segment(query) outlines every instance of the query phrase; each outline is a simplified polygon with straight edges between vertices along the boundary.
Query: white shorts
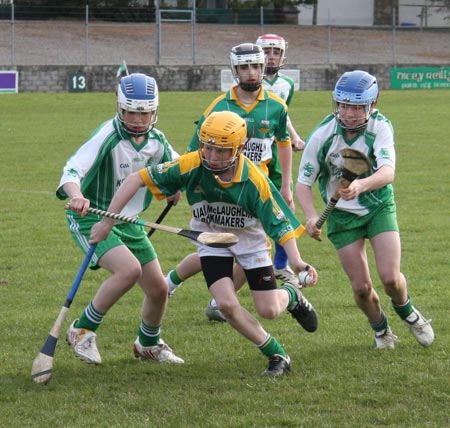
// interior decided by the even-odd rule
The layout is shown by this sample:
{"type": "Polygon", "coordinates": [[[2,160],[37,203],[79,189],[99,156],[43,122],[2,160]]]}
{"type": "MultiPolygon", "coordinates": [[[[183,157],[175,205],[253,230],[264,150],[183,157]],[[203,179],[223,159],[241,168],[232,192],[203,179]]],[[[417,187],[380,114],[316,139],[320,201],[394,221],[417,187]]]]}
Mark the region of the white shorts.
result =
{"type": "Polygon", "coordinates": [[[207,246],[198,242],[194,241],[198,248],[198,253],[200,257],[210,256],[225,257],[234,257],[236,262],[245,269],[251,269],[268,266],[272,265],[271,250],[272,246],[271,241],[260,224],[242,229],[232,229],[216,227],[203,223],[191,221],[190,226],[192,230],[217,233],[233,233],[237,235],[239,239],[239,243],[227,248],[218,248],[207,246]]]}

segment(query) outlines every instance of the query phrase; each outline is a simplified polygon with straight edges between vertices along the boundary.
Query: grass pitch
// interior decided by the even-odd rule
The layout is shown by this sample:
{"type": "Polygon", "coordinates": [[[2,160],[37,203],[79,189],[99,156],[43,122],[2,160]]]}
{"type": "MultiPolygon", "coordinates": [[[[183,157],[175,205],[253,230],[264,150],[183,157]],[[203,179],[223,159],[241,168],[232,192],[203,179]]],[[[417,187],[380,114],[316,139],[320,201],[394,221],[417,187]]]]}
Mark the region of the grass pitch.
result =
{"type": "MultiPolygon", "coordinates": [[[[108,314],[98,332],[98,345],[104,361],[101,366],[89,366],[76,359],[64,341],[65,328],[80,314],[106,276],[106,271],[87,272],[70,310],[56,350],[53,378],[48,386],[35,385],[30,378],[31,365],[62,306],[83,257],[70,238],[63,211],[64,204],[54,196],[65,161],[100,123],[115,114],[114,94],[20,94],[0,96],[1,119],[0,239],[0,307],[2,315],[2,333],[0,337],[1,420],[4,427],[217,427],[300,428],[449,427],[449,290],[448,286],[450,211],[449,185],[450,157],[448,146],[448,90],[421,91],[382,92],[378,108],[392,120],[395,129],[398,164],[395,186],[403,248],[402,269],[409,281],[409,289],[415,305],[432,318],[437,339],[431,348],[422,348],[395,315],[375,275],[374,282],[393,329],[401,341],[394,352],[376,352],[372,347],[373,335],[362,312],[354,305],[350,287],[329,241],[319,243],[304,235],[298,240],[303,256],[319,269],[320,279],[318,286],[305,292],[320,314],[319,331],[308,335],[287,313],[273,321],[262,320],[263,325],[284,344],[293,361],[293,373],[280,379],[268,379],[259,375],[267,363],[257,350],[227,325],[207,322],[204,312],[209,296],[200,274],[190,280],[171,298],[163,327],[163,338],[187,361],[184,365],[161,365],[140,362],[132,356],[132,346],[140,320],[142,293],[136,286],[108,314]]],[[[195,121],[217,93],[161,92],[158,128],[164,131],[175,148],[182,152],[192,137],[195,121]]],[[[332,107],[330,92],[298,92],[289,113],[298,130],[304,138],[332,107]]],[[[165,272],[195,248],[188,240],[158,231],[152,237],[165,272]]],[[[164,223],[182,228],[188,226],[189,208],[184,201],[165,218],[164,223]]],[[[156,201],[143,218],[153,222],[165,205],[156,201]]],[[[249,292],[245,287],[239,295],[243,304],[252,311],[249,292]]],[[[295,154],[293,173],[295,182],[300,154],[295,154]]]]}

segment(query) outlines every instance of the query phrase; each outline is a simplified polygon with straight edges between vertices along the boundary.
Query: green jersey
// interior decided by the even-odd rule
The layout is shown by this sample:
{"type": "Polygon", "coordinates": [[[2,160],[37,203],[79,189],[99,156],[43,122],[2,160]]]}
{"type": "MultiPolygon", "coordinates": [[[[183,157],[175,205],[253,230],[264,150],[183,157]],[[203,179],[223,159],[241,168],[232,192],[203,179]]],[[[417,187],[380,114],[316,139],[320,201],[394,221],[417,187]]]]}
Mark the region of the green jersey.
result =
{"type": "Polygon", "coordinates": [[[187,151],[193,151],[198,149],[198,132],[206,117],[213,111],[231,111],[237,114],[247,122],[247,134],[248,138],[243,153],[247,157],[264,171],[278,188],[280,188],[282,173],[278,158],[277,146],[290,146],[291,142],[287,126],[287,105],[281,98],[261,87],[257,99],[249,107],[242,103],[235,94],[236,85],[229,90],[216,98],[207,108],[198,122],[197,127],[187,151]]]}
{"type": "Polygon", "coordinates": [[[267,176],[257,167],[244,156],[240,154],[234,178],[229,182],[222,182],[218,176],[204,168],[198,152],[187,153],[169,163],[146,168],[140,171],[141,176],[146,185],[158,199],[162,199],[166,196],[174,194],[179,189],[185,190],[187,199],[192,211],[192,216],[190,226],[192,230],[212,232],[232,232],[239,236],[239,248],[245,248],[248,253],[254,250],[255,242],[263,242],[267,245],[267,233],[274,241],[283,245],[287,239],[299,236],[304,229],[298,220],[290,210],[281,195],[267,176]]]}
{"type": "MultiPolygon", "coordinates": [[[[98,127],[89,138],[66,163],[56,194],[59,199],[66,199],[67,197],[62,187],[65,183],[73,182],[78,184],[85,198],[90,199],[91,207],[103,210],[107,210],[115,193],[127,176],[147,166],[169,161],[178,156],[171,146],[162,132],[153,128],[146,136],[145,142],[140,145],[135,144],[120,123],[117,116],[98,127]]],[[[141,189],[132,199],[122,211],[122,215],[134,216],[148,208],[152,194],[145,189],[141,189]]]]}

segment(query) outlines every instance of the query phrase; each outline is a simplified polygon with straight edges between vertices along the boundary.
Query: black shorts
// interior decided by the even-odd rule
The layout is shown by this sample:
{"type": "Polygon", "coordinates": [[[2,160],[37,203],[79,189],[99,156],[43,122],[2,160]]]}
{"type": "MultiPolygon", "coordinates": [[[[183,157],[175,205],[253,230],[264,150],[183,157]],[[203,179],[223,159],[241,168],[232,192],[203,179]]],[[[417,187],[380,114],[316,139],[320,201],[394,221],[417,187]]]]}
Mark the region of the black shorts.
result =
{"type": "MultiPolygon", "coordinates": [[[[206,256],[200,258],[202,269],[205,279],[208,288],[217,281],[225,277],[233,278],[233,273],[234,257],[229,257],[206,256]]],[[[276,289],[277,285],[274,273],[273,266],[269,265],[270,266],[260,267],[253,269],[244,270],[250,290],[269,290],[276,289]]]]}

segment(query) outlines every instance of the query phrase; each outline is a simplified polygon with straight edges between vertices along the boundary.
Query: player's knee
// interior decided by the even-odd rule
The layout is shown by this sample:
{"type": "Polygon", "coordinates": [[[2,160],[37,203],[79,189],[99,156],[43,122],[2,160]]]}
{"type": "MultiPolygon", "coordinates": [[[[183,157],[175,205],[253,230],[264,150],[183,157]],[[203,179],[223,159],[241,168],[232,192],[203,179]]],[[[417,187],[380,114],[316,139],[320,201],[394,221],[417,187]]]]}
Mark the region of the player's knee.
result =
{"type": "Polygon", "coordinates": [[[120,269],[114,274],[118,277],[120,277],[120,283],[122,283],[124,287],[129,288],[133,287],[133,285],[137,283],[142,274],[142,270],[139,263],[133,263],[127,265],[120,269]]]}
{"type": "Polygon", "coordinates": [[[279,315],[279,311],[276,307],[275,305],[271,304],[266,305],[256,304],[255,309],[258,315],[263,318],[266,319],[270,320],[275,318],[279,315]]]}
{"type": "Polygon", "coordinates": [[[402,280],[401,276],[394,273],[388,273],[380,275],[381,283],[382,281],[385,290],[388,291],[390,290],[399,288],[401,286],[402,280]]]}
{"type": "Polygon", "coordinates": [[[241,308],[241,305],[237,302],[226,301],[224,302],[215,302],[218,304],[218,308],[227,319],[231,319],[235,318],[241,308]]]}
{"type": "Polygon", "coordinates": [[[368,283],[362,283],[361,284],[357,284],[357,285],[353,284],[353,291],[355,299],[359,301],[363,301],[368,300],[371,296],[373,291],[372,284],[368,283]]]}

